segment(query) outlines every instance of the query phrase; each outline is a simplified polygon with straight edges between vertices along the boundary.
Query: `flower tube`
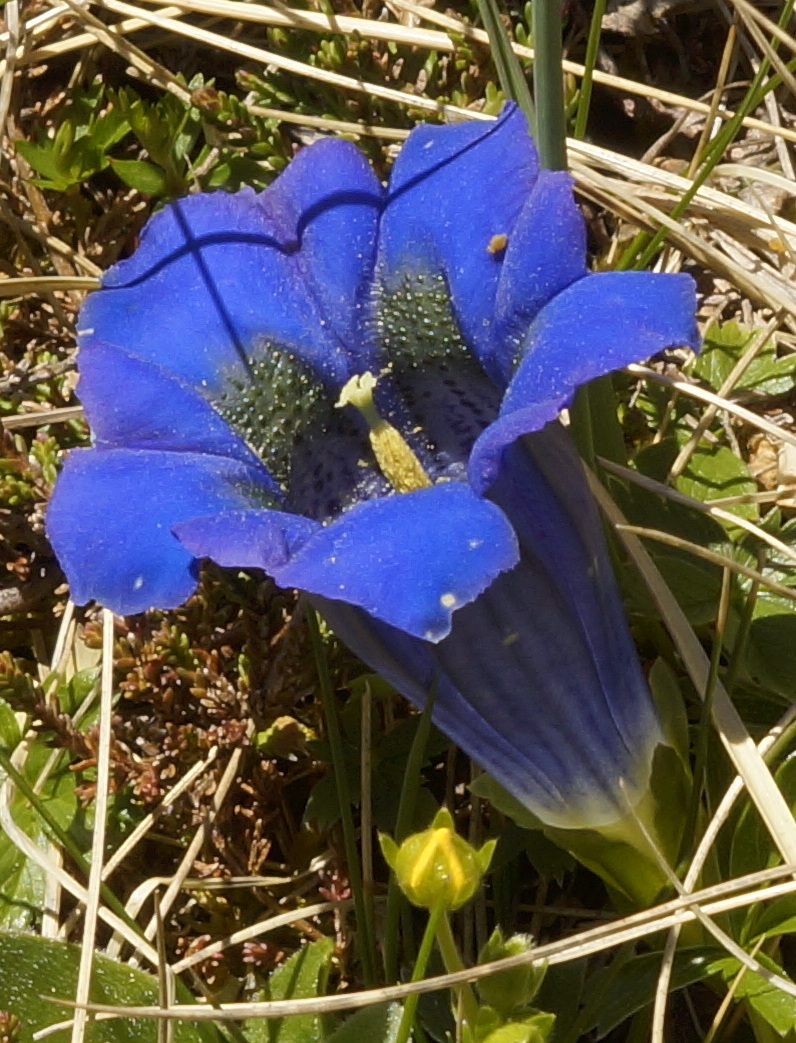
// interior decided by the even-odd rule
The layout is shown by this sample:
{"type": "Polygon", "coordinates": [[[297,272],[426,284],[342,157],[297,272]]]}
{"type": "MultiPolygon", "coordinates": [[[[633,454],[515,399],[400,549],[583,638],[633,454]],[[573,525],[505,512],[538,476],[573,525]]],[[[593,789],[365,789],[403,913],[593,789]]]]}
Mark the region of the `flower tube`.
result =
{"type": "Polygon", "coordinates": [[[581,383],[674,345],[698,346],[692,280],[686,275],[587,272],[584,226],[566,173],[542,171],[520,111],[508,104],[498,121],[415,128],[404,145],[385,190],[354,145],[330,138],[304,148],[268,190],[195,195],[171,204],[151,219],[133,256],[110,269],[80,315],[79,392],[93,431],[93,447],[70,453],[53,495],[46,527],[79,604],[94,599],[121,614],[179,605],[195,588],[199,560],[264,569],[280,586],[303,589],[353,650],[419,706],[433,688],[438,725],[549,828],[609,831],[646,799],[656,749],[668,745],[632,645],[597,517],[580,465],[556,417],[581,383]]]}

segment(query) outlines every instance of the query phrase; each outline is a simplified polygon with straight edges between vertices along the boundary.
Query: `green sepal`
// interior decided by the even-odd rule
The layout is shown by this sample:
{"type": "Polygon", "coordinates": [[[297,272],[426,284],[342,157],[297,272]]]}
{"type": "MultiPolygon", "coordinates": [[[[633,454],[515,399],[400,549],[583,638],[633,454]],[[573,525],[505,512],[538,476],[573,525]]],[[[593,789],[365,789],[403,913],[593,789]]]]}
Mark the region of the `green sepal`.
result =
{"type": "Polygon", "coordinates": [[[394,871],[399,851],[398,844],[387,834],[379,833],[378,838],[383,857],[388,866],[394,871]]]}
{"type": "MultiPolygon", "coordinates": [[[[501,1015],[504,1020],[531,1004],[543,981],[547,966],[528,964],[501,971],[479,981],[477,987],[480,999],[501,1015]]],[[[479,954],[479,964],[488,963],[508,957],[529,953],[533,947],[532,938],[528,935],[517,934],[506,939],[501,929],[497,926],[479,954]]]]}
{"type": "Polygon", "coordinates": [[[553,1029],[555,1019],[555,1015],[542,1012],[537,1012],[529,1016],[502,1024],[484,1037],[481,1043],[545,1043],[553,1029]]]}
{"type": "Polygon", "coordinates": [[[673,868],[676,862],[683,825],[683,809],[688,806],[689,780],[678,753],[671,746],[659,745],[654,752],[649,788],[639,803],[624,819],[599,829],[567,830],[544,826],[544,833],[599,876],[614,893],[617,899],[623,899],[634,907],[645,907],[651,904],[670,881],[661,864],[662,859],[673,868]]]}
{"type": "Polygon", "coordinates": [[[676,863],[683,826],[684,809],[688,807],[690,776],[679,753],[672,746],[660,744],[654,752],[649,786],[641,800],[625,818],[609,826],[597,828],[565,829],[546,825],[489,776],[484,774],[470,784],[471,791],[486,799],[524,828],[541,833],[603,879],[620,902],[635,907],[647,907],[668,884],[668,878],[644,833],[644,828],[660,854],[671,867],[676,863]]]}

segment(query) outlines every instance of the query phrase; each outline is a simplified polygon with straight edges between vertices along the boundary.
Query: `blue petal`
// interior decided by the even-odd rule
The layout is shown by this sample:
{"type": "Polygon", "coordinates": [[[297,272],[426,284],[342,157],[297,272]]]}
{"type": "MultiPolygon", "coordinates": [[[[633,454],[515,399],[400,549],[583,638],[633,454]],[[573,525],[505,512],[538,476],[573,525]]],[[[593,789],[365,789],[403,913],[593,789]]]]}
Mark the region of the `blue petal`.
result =
{"type": "Polygon", "coordinates": [[[572,449],[559,441],[562,432],[533,435],[534,460],[515,448],[500,476],[498,501],[520,536],[520,563],[499,576],[475,601],[455,613],[450,635],[435,645],[412,638],[338,602],[315,599],[335,632],[365,661],[420,707],[434,690],[434,718],[439,727],[545,823],[565,828],[596,827],[625,818],[630,803],[646,792],[654,747],[665,740],[639,665],[604,548],[601,528],[572,449]]]}
{"type": "Polygon", "coordinates": [[[252,467],[260,467],[259,460],[210,405],[197,391],[154,363],[142,362],[121,349],[86,337],[79,353],[80,378],[78,392],[90,423],[95,444],[100,448],[156,449],[228,456],[252,467]]]}
{"type": "Polygon", "coordinates": [[[196,584],[195,559],[171,533],[172,526],[187,518],[248,506],[269,491],[262,485],[262,474],[233,460],[205,455],[139,450],[114,449],[110,450],[78,450],[70,454],[54,491],[47,517],[47,532],[71,586],[72,597],[79,604],[95,599],[119,614],[132,614],[152,607],[171,608],[188,599],[196,584]]]}
{"type": "Polygon", "coordinates": [[[196,558],[209,558],[222,567],[261,568],[274,577],[315,531],[321,528],[320,524],[304,517],[283,511],[263,509],[223,511],[219,514],[197,517],[175,525],[173,529],[175,535],[196,558]]]}
{"type": "Polygon", "coordinates": [[[697,351],[700,340],[695,318],[695,284],[689,275],[667,275],[643,272],[613,272],[585,276],[557,295],[539,313],[527,334],[520,363],[503,399],[500,418],[484,432],[474,447],[470,462],[470,480],[478,493],[487,489],[496,476],[502,449],[521,435],[541,428],[569,403],[576,388],[591,379],[632,362],[638,362],[669,347],[687,345],[697,351]]]}
{"type": "Polygon", "coordinates": [[[395,162],[380,230],[379,271],[386,293],[404,292],[407,275],[411,282],[419,275],[443,275],[449,285],[455,314],[464,335],[489,370],[495,353],[492,325],[496,292],[503,259],[502,250],[488,251],[494,236],[507,236],[510,241],[516,223],[537,175],[539,162],[522,113],[513,105],[507,105],[497,123],[465,123],[442,128],[422,125],[413,130],[395,162]]]}
{"type": "Polygon", "coordinates": [[[439,642],[449,631],[452,613],[475,598],[501,572],[517,561],[516,541],[511,527],[498,507],[473,495],[465,484],[449,482],[416,491],[357,504],[325,528],[280,512],[251,512],[217,520],[199,517],[175,529],[192,553],[210,557],[222,564],[257,565],[266,569],[280,585],[359,605],[375,616],[411,634],[439,642]],[[231,521],[231,547],[225,544],[225,526],[231,521]]]}
{"type": "Polygon", "coordinates": [[[495,303],[497,343],[503,348],[502,360],[505,377],[509,377],[520,347],[531,323],[541,309],[555,296],[586,274],[586,225],[572,195],[572,177],[567,173],[542,170],[517,222],[507,246],[495,303]]]}
{"type": "Polygon", "coordinates": [[[89,296],[80,318],[80,329],[143,359],[168,367],[174,374],[191,383],[219,387],[220,374],[240,369],[242,357],[256,353],[270,340],[292,349],[334,382],[349,375],[349,355],[360,350],[362,316],[372,270],[382,188],[359,151],[348,143],[327,139],[302,151],[269,189],[259,195],[247,188],[235,194],[216,193],[190,196],[167,207],[148,222],[135,255],[106,272],[103,289],[89,296]]]}

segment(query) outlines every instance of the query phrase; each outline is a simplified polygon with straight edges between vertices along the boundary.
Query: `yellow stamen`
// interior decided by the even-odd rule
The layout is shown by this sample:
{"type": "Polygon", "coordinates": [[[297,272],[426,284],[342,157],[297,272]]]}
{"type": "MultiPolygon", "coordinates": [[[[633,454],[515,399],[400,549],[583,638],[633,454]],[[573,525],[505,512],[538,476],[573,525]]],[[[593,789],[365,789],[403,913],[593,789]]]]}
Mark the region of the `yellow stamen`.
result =
{"type": "Polygon", "coordinates": [[[487,252],[494,255],[505,250],[508,244],[508,236],[503,233],[492,235],[487,246],[487,252]]]}
{"type": "Polygon", "coordinates": [[[381,471],[397,492],[404,493],[432,485],[416,455],[398,431],[379,415],[373,399],[373,393],[378,379],[369,372],[353,376],[345,385],[335,406],[342,408],[350,404],[359,411],[368,425],[370,443],[381,471]]]}

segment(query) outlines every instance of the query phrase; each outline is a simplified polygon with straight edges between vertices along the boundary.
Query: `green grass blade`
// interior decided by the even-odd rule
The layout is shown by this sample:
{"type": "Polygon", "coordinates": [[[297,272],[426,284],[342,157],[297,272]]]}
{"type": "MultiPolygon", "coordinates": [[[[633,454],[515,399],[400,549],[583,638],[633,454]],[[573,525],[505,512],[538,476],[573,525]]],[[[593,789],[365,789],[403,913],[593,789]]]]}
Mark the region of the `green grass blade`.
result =
{"type": "Polygon", "coordinates": [[[606,6],[607,0],[595,0],[590,26],[584,63],[585,71],[582,79],[579,93],[573,133],[574,138],[581,140],[585,137],[590,109],[593,83],[593,74],[600,42],[602,21],[606,6]]]}
{"type": "Polygon", "coordinates": [[[539,152],[541,164],[544,169],[559,170],[566,169],[566,121],[564,108],[561,0],[533,0],[534,82],[534,89],[537,123],[536,141],[539,152]]]}
{"type": "Polygon", "coordinates": [[[328,664],[315,611],[307,604],[307,617],[323,706],[328,739],[333,761],[349,878],[360,936],[360,955],[364,980],[367,986],[375,983],[375,938],[372,905],[363,888],[361,867],[351,807],[351,799],[341,731],[328,664]]]}
{"type": "Polygon", "coordinates": [[[522,65],[513,50],[509,36],[502,20],[496,0],[478,0],[478,8],[484,28],[489,37],[491,53],[498,75],[501,87],[506,96],[514,100],[526,115],[532,133],[536,134],[536,115],[531,94],[522,65]]]}

